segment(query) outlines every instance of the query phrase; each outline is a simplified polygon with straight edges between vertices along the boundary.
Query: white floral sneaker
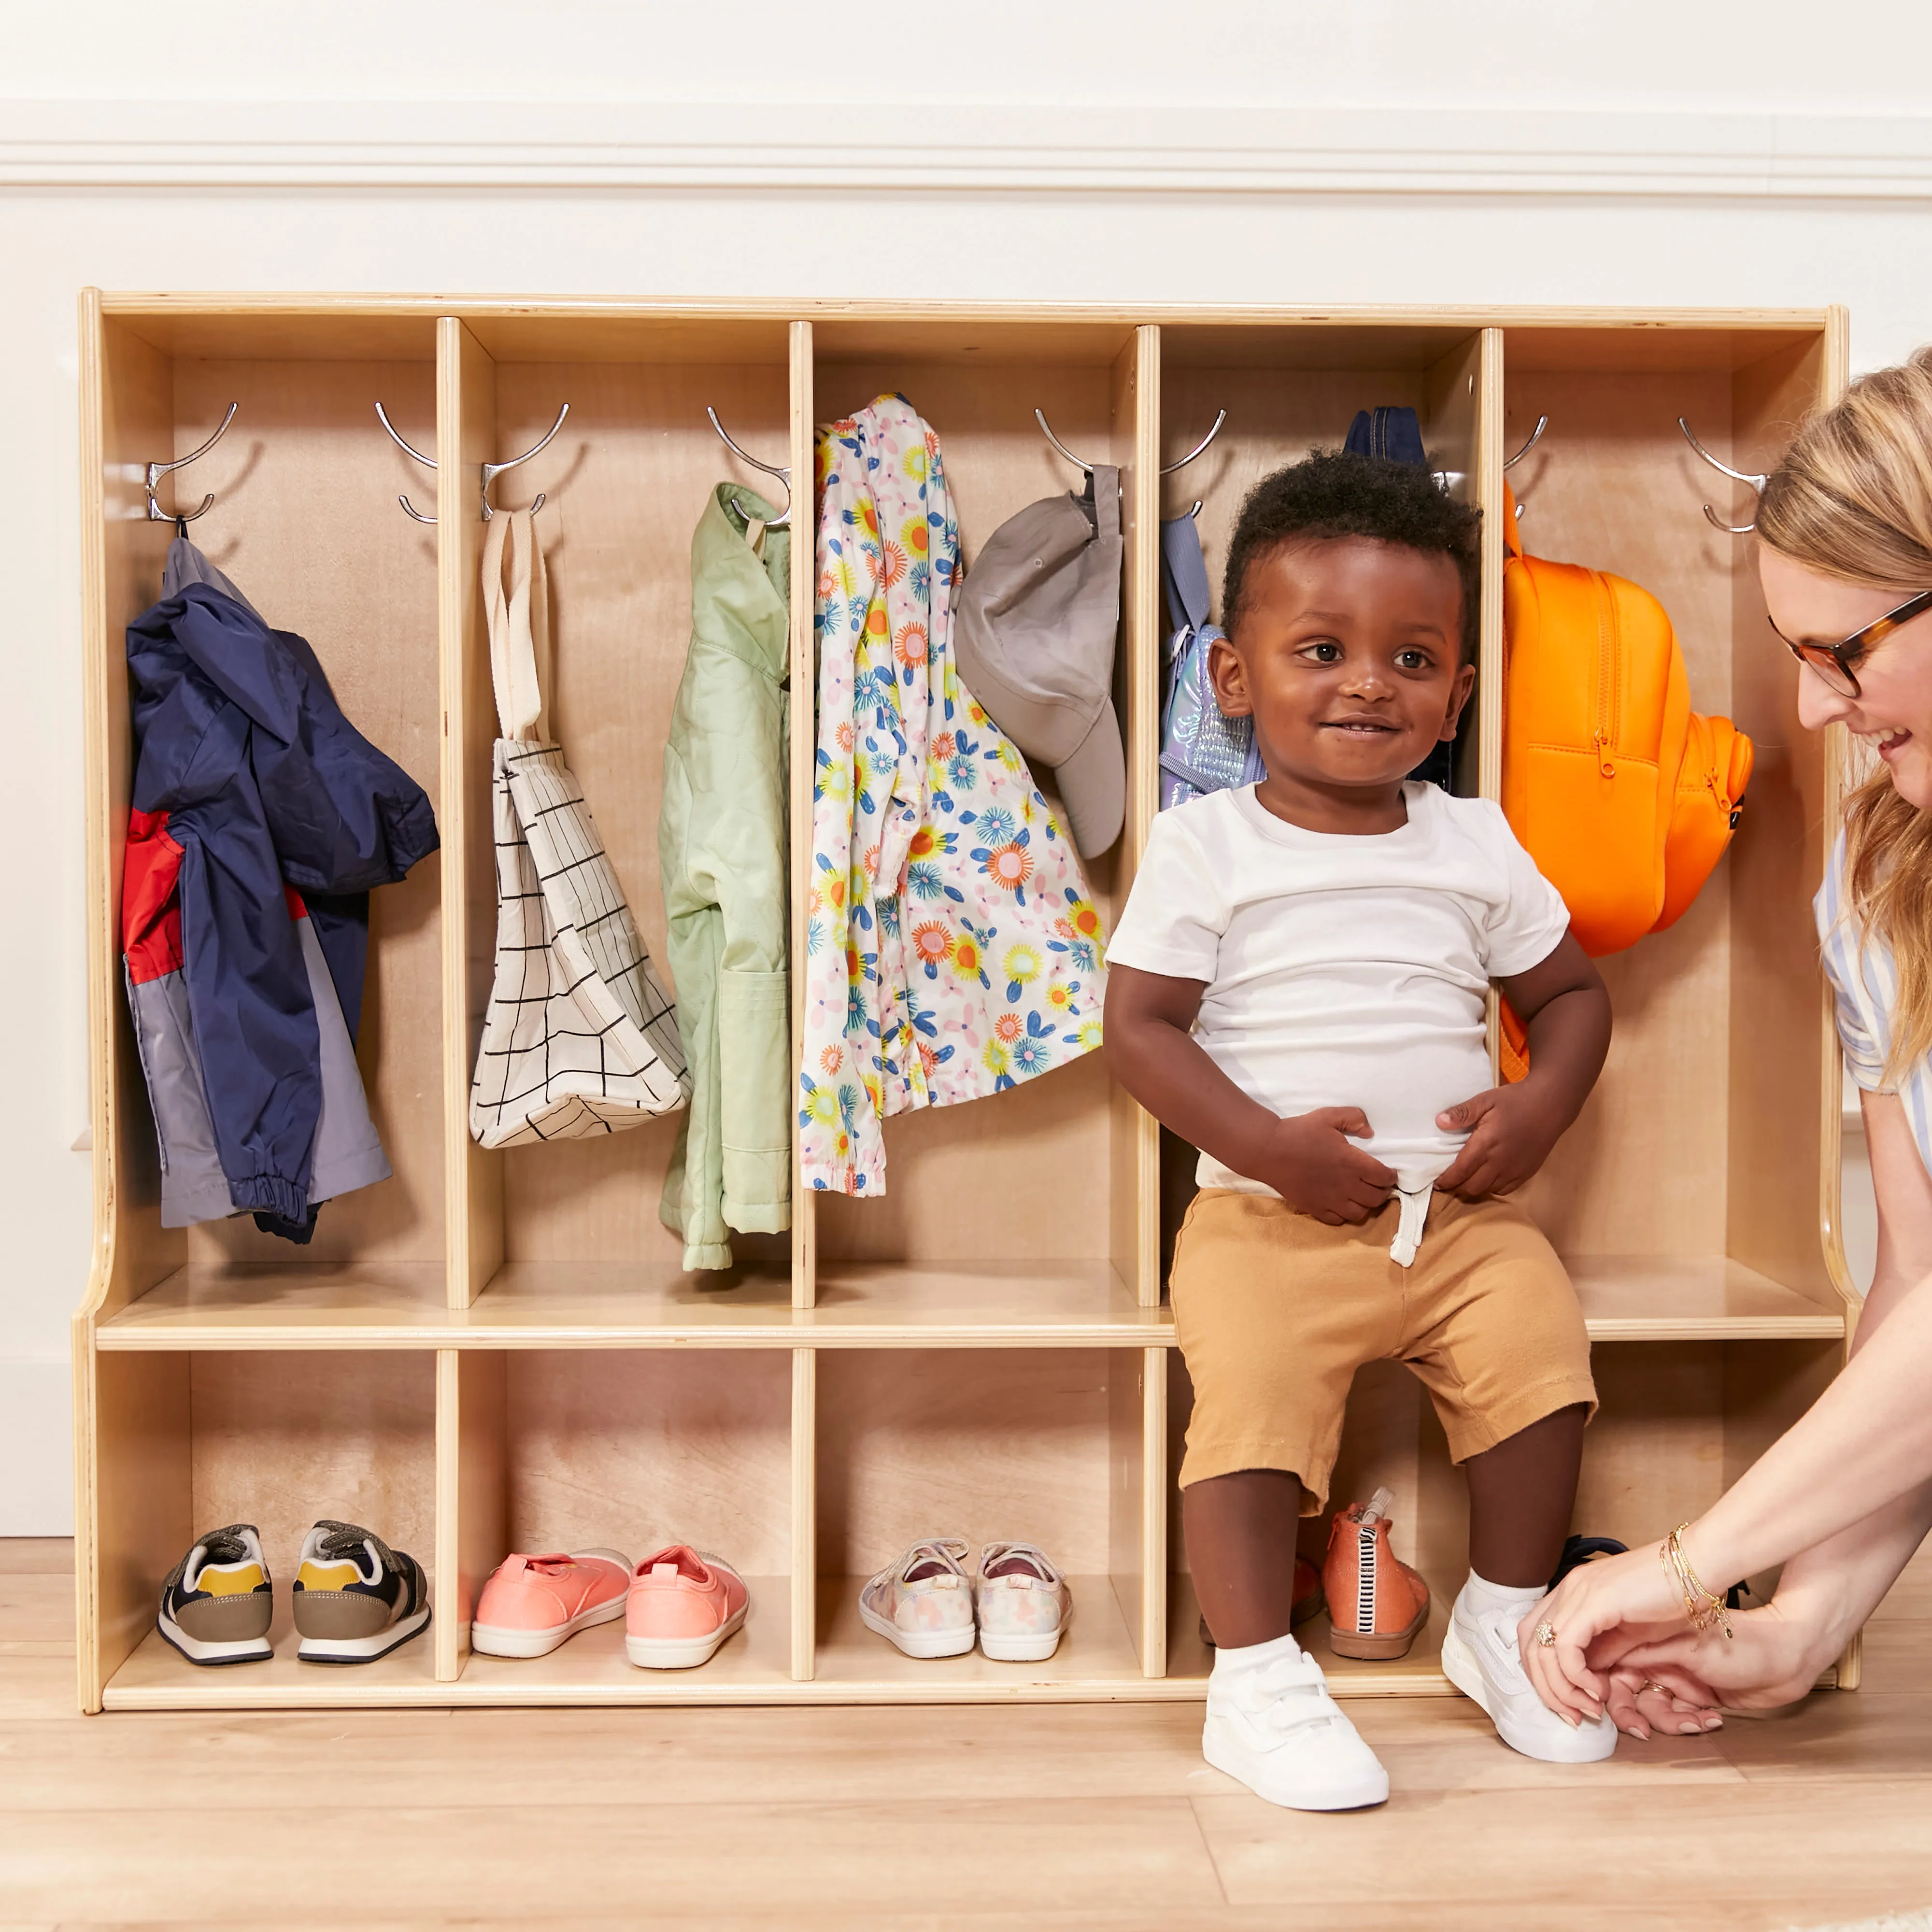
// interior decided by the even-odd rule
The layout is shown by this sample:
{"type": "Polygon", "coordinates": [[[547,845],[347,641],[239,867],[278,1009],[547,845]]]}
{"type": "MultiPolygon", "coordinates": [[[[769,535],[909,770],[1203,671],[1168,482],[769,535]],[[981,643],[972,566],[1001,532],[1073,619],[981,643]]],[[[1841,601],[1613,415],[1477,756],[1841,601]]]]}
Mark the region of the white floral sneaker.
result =
{"type": "Polygon", "coordinates": [[[1036,1546],[1027,1543],[997,1542],[985,1545],[980,1553],[976,1594],[980,1648],[988,1658],[1007,1661],[1040,1661],[1052,1657],[1072,1616],[1072,1594],[1064,1578],[1036,1546]]]}
{"type": "Polygon", "coordinates": [[[1288,1635],[1240,1651],[1219,1650],[1209,1682],[1202,1749],[1207,1762],[1241,1782],[1258,1796],[1286,1808],[1323,1811],[1352,1809],[1385,1802],[1390,1790],[1386,1771],[1330,1695],[1320,1666],[1288,1635]]]}
{"type": "Polygon", "coordinates": [[[972,1582],[961,1564],[970,1546],[962,1538],[933,1538],[916,1544],[897,1562],[872,1576],[862,1588],[858,1607],[866,1627],[891,1641],[906,1655],[922,1660],[947,1657],[970,1652],[976,1640],[972,1582]]]}
{"type": "Polygon", "coordinates": [[[1610,1757],[1616,1749],[1618,1732],[1607,1716],[1572,1726],[1543,1704],[1523,1671],[1516,1642],[1516,1618],[1510,1612],[1477,1616],[1459,1596],[1444,1638],[1441,1665],[1450,1682],[1488,1713],[1503,1742],[1522,1754],[1543,1761],[1563,1763],[1596,1762],[1610,1757]]]}

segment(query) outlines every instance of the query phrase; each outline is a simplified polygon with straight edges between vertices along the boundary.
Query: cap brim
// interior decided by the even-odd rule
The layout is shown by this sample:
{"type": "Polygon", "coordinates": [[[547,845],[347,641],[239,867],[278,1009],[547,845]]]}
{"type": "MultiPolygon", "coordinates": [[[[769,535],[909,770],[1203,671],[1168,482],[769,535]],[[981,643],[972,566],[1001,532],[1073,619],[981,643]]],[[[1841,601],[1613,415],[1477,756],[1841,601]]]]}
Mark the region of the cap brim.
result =
{"type": "Polygon", "coordinates": [[[1126,776],[1124,741],[1114,707],[1109,698],[1104,703],[1088,736],[1072,755],[1054,768],[1055,782],[1066,811],[1075,848],[1082,857],[1093,857],[1108,851],[1120,837],[1124,823],[1126,776]]]}

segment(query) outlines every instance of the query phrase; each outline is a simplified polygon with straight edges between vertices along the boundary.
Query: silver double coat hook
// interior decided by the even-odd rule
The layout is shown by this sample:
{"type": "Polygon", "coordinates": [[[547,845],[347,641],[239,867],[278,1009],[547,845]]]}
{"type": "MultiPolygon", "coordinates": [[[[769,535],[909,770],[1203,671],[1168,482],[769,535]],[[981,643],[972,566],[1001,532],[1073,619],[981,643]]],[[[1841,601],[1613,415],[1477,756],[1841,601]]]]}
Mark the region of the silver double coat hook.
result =
{"type": "MultiPolygon", "coordinates": [[[[500,464],[484,463],[482,466],[482,514],[483,520],[488,521],[496,512],[489,499],[490,486],[496,476],[527,461],[542,451],[560,430],[572,406],[566,402],[561,406],[555,422],[536,445],[518,456],[500,464]]],[[[436,460],[422,453],[400,434],[388,416],[383,404],[379,400],[374,407],[382,426],[398,446],[416,461],[434,472],[439,467],[436,460]]],[[[407,514],[421,524],[434,525],[438,519],[418,512],[404,495],[399,495],[398,500],[407,514]]],[[[539,493],[530,508],[532,514],[546,502],[546,494],[539,493]]]]}
{"type": "MultiPolygon", "coordinates": [[[[1715,458],[1700,442],[1684,417],[1677,418],[1678,428],[1696,454],[1714,469],[1735,481],[1750,485],[1754,491],[1761,494],[1768,478],[1768,473],[1755,474],[1740,472],[1715,458]]],[[[1708,502],[1702,506],[1703,514],[1713,526],[1729,534],[1738,535],[1750,533],[1755,527],[1756,518],[1742,526],[1732,526],[1723,521],[1708,502]]]]}
{"type": "Polygon", "coordinates": [[[174,524],[184,535],[185,524],[204,515],[215,502],[212,494],[206,494],[200,505],[191,512],[164,512],[155,498],[156,488],[163,477],[196,460],[210,451],[226,433],[238,408],[238,401],[231,401],[220,425],[203,443],[187,455],[169,463],[151,462],[146,466],[146,520],[174,524]]]}
{"type": "MultiPolygon", "coordinates": [[[[714,406],[706,405],[706,413],[715,432],[731,452],[750,466],[781,481],[785,487],[786,503],[781,514],[766,524],[766,529],[785,530],[790,526],[794,508],[790,468],[769,464],[756,458],[741,447],[724,429],[714,406]]],[[[749,515],[735,495],[732,500],[741,515],[749,515]]]]}
{"type": "MultiPolygon", "coordinates": [[[[393,440],[412,458],[434,472],[439,467],[436,460],[422,453],[400,435],[388,418],[382,403],[379,399],[374,406],[381,425],[393,440]]],[[[404,494],[399,494],[398,501],[407,514],[418,523],[434,526],[438,519],[417,511],[404,494]]]]}

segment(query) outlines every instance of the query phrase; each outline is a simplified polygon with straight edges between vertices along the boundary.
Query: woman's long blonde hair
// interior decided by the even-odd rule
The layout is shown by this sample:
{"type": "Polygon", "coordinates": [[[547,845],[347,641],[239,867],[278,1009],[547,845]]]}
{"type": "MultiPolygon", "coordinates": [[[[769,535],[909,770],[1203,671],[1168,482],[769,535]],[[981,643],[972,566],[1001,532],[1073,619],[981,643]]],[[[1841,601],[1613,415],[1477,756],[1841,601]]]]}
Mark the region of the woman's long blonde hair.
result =
{"type": "MultiPolygon", "coordinates": [[[[1840,400],[1807,422],[1762,491],[1756,526],[1760,541],[1782,556],[1827,576],[1906,596],[1932,586],[1932,346],[1903,364],[1857,378],[1840,400]]],[[[1876,934],[1892,952],[1898,984],[1886,1075],[1893,1079],[1932,1049],[1932,818],[1900,796],[1882,769],[1859,783],[1846,803],[1846,909],[1863,939],[1876,934]]]]}

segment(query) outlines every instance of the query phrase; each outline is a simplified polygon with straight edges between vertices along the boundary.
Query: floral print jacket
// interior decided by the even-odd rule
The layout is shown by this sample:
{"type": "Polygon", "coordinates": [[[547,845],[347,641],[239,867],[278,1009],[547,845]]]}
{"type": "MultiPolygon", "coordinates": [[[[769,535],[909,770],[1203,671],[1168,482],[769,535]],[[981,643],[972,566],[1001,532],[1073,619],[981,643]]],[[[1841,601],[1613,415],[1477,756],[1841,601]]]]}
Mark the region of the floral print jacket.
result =
{"type": "Polygon", "coordinates": [[[958,532],[937,436],[902,397],[888,396],[818,434],[817,581],[818,733],[800,1118],[805,1184],[857,1195],[886,1191],[883,1117],[923,1106],[952,1104],[1006,1089],[1098,1046],[1104,993],[1104,935],[1078,856],[1015,747],[958,681],[950,646],[951,598],[960,573],[958,532]]]}

